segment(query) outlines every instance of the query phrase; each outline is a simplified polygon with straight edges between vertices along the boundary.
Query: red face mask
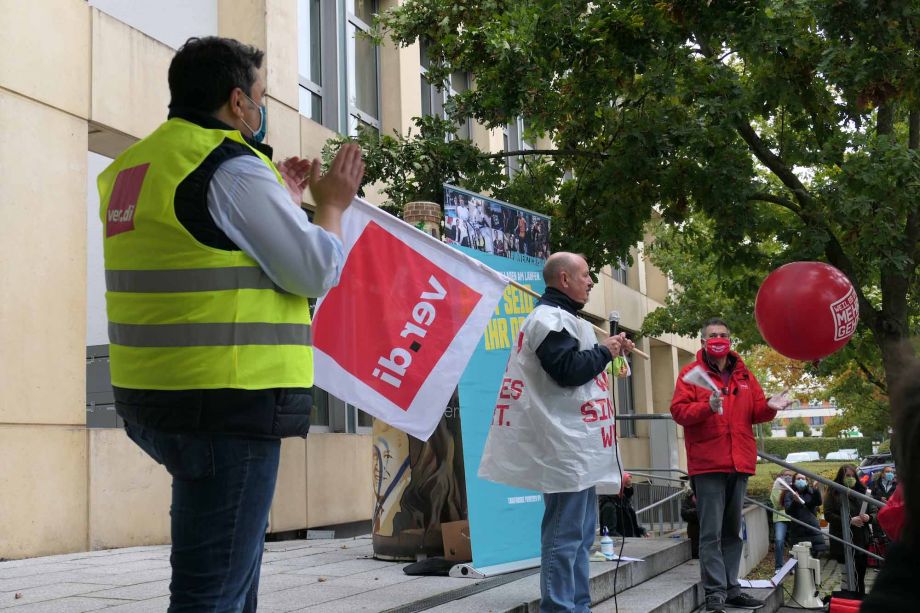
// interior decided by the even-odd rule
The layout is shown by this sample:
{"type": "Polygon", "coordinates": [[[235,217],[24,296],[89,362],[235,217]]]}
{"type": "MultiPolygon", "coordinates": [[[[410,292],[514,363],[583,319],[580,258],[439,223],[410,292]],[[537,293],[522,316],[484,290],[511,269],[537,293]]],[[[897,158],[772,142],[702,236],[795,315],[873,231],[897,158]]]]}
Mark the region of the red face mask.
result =
{"type": "Polygon", "coordinates": [[[731,346],[731,340],[727,338],[715,337],[717,338],[712,338],[706,339],[706,352],[710,355],[716,357],[721,357],[726,355],[729,353],[731,346]]]}

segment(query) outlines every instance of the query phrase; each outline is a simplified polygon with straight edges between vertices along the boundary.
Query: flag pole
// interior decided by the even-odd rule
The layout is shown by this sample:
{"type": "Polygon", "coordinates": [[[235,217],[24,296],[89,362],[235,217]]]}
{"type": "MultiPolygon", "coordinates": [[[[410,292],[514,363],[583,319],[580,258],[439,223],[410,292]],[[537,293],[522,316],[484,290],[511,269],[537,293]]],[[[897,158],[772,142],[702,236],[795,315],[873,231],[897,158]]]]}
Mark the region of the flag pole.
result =
{"type": "MultiPolygon", "coordinates": [[[[520,290],[538,299],[541,297],[540,294],[528,287],[509,279],[510,284],[520,290]]],[[[638,349],[634,348],[631,353],[638,355],[647,360],[650,360],[649,355],[638,349]]],[[[595,330],[605,336],[609,336],[609,332],[598,326],[590,322],[587,322],[592,325],[595,330]]]]}

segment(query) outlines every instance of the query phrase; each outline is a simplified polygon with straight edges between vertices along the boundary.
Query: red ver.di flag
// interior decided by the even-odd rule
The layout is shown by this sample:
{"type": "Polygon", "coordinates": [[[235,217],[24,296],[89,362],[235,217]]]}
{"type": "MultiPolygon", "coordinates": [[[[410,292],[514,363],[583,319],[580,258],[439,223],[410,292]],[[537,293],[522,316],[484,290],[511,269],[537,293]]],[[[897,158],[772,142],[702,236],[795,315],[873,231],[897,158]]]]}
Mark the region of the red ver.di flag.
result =
{"type": "Polygon", "coordinates": [[[318,303],[312,327],[316,382],[322,389],[419,439],[427,440],[435,428],[472,353],[478,343],[508,281],[504,276],[357,197],[344,215],[342,223],[346,259],[340,282],[318,303]]]}

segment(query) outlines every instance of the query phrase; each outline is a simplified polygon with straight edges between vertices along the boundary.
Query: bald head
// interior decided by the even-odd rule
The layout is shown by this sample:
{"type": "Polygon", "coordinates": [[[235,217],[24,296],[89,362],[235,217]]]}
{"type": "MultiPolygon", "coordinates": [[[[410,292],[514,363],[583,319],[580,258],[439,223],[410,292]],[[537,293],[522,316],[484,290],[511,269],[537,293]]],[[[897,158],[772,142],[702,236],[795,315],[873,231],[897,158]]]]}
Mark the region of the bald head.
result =
{"type": "Polygon", "coordinates": [[[547,287],[552,287],[564,293],[576,302],[583,304],[587,303],[589,293],[594,284],[591,278],[587,263],[584,257],[578,254],[567,252],[558,252],[549,256],[544,266],[543,274],[547,287]]]}
{"type": "Polygon", "coordinates": [[[578,264],[585,260],[580,256],[570,252],[557,252],[550,255],[546,260],[543,271],[543,277],[547,286],[559,289],[559,284],[561,280],[561,276],[563,272],[571,274],[578,264]]]}

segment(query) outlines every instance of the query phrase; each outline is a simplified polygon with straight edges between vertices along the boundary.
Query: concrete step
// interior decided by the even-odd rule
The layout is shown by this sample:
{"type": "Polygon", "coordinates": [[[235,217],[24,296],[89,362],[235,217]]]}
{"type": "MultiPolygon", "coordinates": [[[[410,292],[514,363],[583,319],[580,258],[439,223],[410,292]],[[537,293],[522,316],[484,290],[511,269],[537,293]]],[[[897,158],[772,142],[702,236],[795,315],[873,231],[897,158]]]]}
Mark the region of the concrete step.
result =
{"type": "Polygon", "coordinates": [[[684,563],[625,591],[617,595],[616,599],[611,598],[592,607],[593,613],[685,613],[693,610],[703,603],[703,594],[698,565],[684,563]]]}
{"type": "MultiPolygon", "coordinates": [[[[618,571],[614,562],[591,562],[591,590],[593,602],[598,603],[610,599],[615,593],[621,593],[650,579],[681,565],[690,559],[690,542],[672,539],[627,539],[622,555],[645,560],[641,562],[624,562],[620,564],[618,571]]],[[[539,611],[540,590],[539,573],[531,575],[515,581],[465,597],[457,593],[457,599],[426,610],[448,613],[469,613],[473,611],[528,613],[539,611]]]]}
{"type": "MultiPolygon", "coordinates": [[[[686,613],[692,611],[704,611],[705,598],[700,579],[699,560],[691,560],[649,580],[618,594],[616,600],[610,599],[592,607],[593,613],[686,613]]],[[[783,606],[783,591],[781,586],[773,589],[744,589],[745,593],[764,601],[765,605],[757,613],[774,613],[783,606]]],[[[739,613],[745,610],[728,608],[728,613],[739,613]]]]}

